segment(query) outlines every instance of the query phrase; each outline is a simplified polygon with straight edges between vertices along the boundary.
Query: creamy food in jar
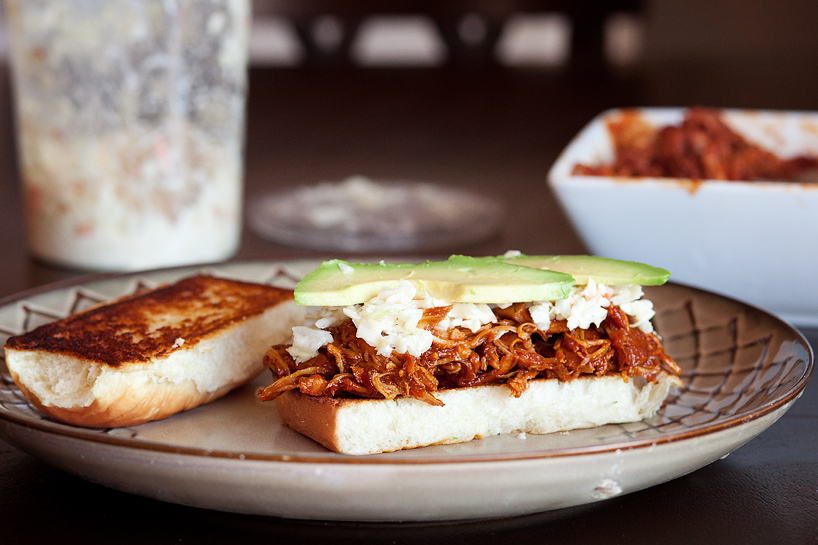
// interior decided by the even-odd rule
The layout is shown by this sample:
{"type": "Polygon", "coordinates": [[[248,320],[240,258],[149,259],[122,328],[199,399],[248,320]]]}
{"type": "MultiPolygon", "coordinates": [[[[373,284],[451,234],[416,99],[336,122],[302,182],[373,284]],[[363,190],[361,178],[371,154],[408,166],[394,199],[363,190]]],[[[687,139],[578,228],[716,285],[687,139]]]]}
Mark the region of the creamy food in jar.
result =
{"type": "Polygon", "coordinates": [[[11,43],[19,160],[23,180],[29,243],[34,256],[65,265],[94,269],[129,270],[222,260],[236,252],[241,229],[244,126],[247,56],[250,11],[249,0],[90,0],[76,3],[66,0],[7,0],[6,12],[11,43]]]}

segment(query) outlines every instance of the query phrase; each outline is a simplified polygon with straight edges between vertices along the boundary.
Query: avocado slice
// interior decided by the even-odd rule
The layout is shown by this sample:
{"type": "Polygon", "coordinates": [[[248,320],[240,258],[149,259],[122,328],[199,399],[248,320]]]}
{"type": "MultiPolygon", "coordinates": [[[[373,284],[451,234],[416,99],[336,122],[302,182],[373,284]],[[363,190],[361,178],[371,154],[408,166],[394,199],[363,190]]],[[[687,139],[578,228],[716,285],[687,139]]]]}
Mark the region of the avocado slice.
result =
{"type": "Polygon", "coordinates": [[[636,262],[618,260],[604,257],[584,255],[541,255],[537,256],[519,255],[514,257],[497,257],[507,263],[567,273],[573,276],[577,285],[586,285],[589,279],[593,279],[597,283],[609,285],[661,285],[667,281],[671,273],[667,270],[636,262]]]}
{"type": "Polygon", "coordinates": [[[575,281],[570,275],[554,271],[527,267],[520,264],[507,263],[498,259],[477,258],[455,255],[446,260],[416,264],[372,264],[350,263],[338,259],[324,262],[315,270],[304,277],[295,288],[296,304],[312,306],[343,306],[362,303],[376,296],[382,288],[394,286],[401,280],[407,280],[413,283],[419,292],[452,303],[460,302],[481,303],[507,303],[552,300],[566,298],[575,281]]]}

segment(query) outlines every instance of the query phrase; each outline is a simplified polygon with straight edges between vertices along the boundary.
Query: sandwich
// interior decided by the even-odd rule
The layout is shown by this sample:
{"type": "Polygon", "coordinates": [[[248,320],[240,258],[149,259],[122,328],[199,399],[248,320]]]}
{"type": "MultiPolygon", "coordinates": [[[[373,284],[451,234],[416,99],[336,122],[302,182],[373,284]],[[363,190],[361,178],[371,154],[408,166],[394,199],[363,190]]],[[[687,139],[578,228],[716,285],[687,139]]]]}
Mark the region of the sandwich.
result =
{"type": "Polygon", "coordinates": [[[415,264],[355,264],[339,260],[328,261],[302,279],[295,289],[296,303],[314,307],[307,323],[294,327],[291,343],[272,346],[263,357],[275,380],[257,393],[262,401],[275,401],[282,423],[338,453],[357,455],[379,453],[439,444],[458,443],[499,434],[522,433],[538,434],[641,420],[655,415],[673,387],[682,386],[679,367],[665,351],[651,323],[653,304],[644,298],[641,286],[664,284],[671,273],[648,265],[589,256],[528,256],[511,251],[503,256],[478,258],[455,255],[444,261],[415,264]]]}
{"type": "Polygon", "coordinates": [[[216,399],[258,375],[264,368],[261,361],[270,344],[283,342],[291,335],[291,326],[304,322],[305,309],[294,304],[293,291],[264,285],[199,275],[97,305],[61,320],[46,324],[24,334],[9,338],[4,346],[7,369],[22,393],[45,415],[66,423],[90,427],[130,426],[166,417],[216,399]]]}

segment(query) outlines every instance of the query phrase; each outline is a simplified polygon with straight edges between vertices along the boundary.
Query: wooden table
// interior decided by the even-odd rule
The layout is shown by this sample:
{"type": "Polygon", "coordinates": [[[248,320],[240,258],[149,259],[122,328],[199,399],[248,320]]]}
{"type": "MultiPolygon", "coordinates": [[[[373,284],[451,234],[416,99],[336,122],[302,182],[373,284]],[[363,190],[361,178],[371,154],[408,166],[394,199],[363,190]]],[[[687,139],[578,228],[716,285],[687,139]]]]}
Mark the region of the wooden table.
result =
{"type": "MultiPolygon", "coordinates": [[[[500,233],[486,241],[451,250],[474,254],[495,254],[514,248],[530,253],[582,253],[586,250],[544,184],[546,171],[570,138],[597,113],[609,107],[702,104],[720,106],[817,110],[818,76],[811,63],[750,61],[729,66],[693,64],[651,67],[625,74],[462,68],[375,70],[325,67],[255,70],[251,72],[246,173],[248,201],[269,190],[362,174],[375,178],[433,181],[469,189],[503,200],[509,211],[500,233]]],[[[818,543],[818,386],[813,382],[792,409],[775,425],[727,458],[669,483],[587,507],[507,519],[450,524],[374,524],[302,522],[212,512],[164,503],[104,488],[59,471],[0,441],[0,509],[4,519],[0,542],[234,543],[247,542],[305,543],[524,543],[818,543]]],[[[14,155],[7,75],[0,71],[0,239],[0,297],[81,274],[35,262],[27,256],[14,155]]],[[[269,243],[247,230],[236,259],[270,259],[317,256],[311,251],[269,243]]],[[[818,329],[803,332],[818,346],[818,329]]]]}

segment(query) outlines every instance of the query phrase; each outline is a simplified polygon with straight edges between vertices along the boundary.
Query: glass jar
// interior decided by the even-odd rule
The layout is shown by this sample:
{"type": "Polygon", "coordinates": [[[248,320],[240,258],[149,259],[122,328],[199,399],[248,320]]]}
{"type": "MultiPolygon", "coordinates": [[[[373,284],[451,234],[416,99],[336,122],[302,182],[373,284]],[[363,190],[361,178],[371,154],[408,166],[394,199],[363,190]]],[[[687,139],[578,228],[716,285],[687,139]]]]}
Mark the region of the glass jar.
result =
{"type": "Polygon", "coordinates": [[[131,270],[223,260],[236,253],[242,226],[243,158],[250,0],[6,0],[6,19],[9,32],[16,119],[18,156],[24,190],[29,248],[35,257],[65,266],[106,270],[131,270]]]}

